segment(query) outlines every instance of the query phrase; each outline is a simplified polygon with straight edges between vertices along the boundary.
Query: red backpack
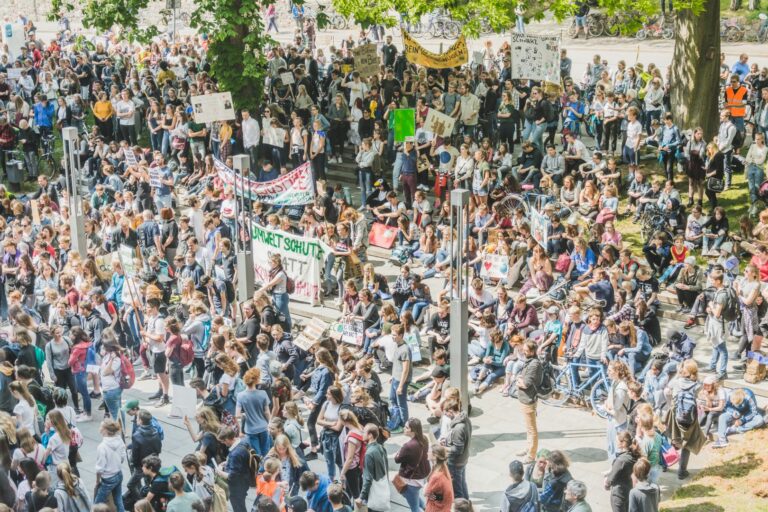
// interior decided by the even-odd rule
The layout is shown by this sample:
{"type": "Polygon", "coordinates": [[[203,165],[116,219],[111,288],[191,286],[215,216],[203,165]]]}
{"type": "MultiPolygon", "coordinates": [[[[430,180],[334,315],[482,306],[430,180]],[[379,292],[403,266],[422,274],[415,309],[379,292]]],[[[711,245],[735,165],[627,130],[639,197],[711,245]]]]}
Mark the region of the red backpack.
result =
{"type": "Polygon", "coordinates": [[[178,350],[179,363],[184,367],[192,363],[194,356],[194,348],[193,343],[190,338],[184,336],[178,350]]]}
{"type": "Polygon", "coordinates": [[[135,382],[135,373],[133,365],[131,361],[125,354],[121,353],[120,356],[120,376],[119,380],[120,388],[125,390],[131,388],[135,382]]]}

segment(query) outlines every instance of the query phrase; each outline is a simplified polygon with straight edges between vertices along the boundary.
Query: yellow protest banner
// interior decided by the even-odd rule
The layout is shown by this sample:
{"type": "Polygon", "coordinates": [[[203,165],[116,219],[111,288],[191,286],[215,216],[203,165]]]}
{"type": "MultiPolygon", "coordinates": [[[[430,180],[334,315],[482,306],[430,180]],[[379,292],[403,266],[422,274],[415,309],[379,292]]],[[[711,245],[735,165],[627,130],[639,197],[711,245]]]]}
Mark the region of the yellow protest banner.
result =
{"type": "Polygon", "coordinates": [[[466,64],[469,58],[469,54],[465,38],[463,35],[442,54],[434,53],[425,49],[414,39],[406,31],[402,32],[405,57],[412,63],[435,69],[440,69],[457,67],[466,64]]]}

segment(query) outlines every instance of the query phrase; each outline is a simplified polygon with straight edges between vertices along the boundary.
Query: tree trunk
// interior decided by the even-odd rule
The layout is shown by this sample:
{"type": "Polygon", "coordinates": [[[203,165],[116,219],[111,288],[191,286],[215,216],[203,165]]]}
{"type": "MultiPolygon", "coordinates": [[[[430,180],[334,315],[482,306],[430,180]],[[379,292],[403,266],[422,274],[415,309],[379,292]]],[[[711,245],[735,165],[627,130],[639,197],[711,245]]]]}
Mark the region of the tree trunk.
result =
{"type": "Polygon", "coordinates": [[[720,33],[719,0],[705,0],[705,8],[698,17],[689,10],[678,10],[675,21],[675,44],[671,72],[671,103],[676,124],[682,129],[703,128],[706,140],[711,140],[717,132],[719,123],[718,98],[720,91],[720,33]]]}

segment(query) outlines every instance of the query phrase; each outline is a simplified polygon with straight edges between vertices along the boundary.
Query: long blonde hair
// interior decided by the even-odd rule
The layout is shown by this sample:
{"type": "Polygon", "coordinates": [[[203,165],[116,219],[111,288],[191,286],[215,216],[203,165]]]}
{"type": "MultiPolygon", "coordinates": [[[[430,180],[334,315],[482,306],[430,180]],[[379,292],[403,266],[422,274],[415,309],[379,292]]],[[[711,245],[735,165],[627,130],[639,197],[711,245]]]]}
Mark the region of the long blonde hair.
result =
{"type": "MultiPolygon", "coordinates": [[[[64,444],[69,444],[71,440],[71,432],[69,427],[62,414],[59,410],[53,410],[48,413],[48,417],[54,429],[59,435],[64,444]]],[[[66,469],[69,469],[68,464],[66,469]]]]}
{"type": "Polygon", "coordinates": [[[29,391],[26,383],[19,381],[15,381],[9,384],[9,388],[11,391],[17,393],[23,399],[32,407],[36,406],[35,400],[29,391]]]}
{"type": "Polygon", "coordinates": [[[273,446],[268,453],[266,457],[273,457],[279,460],[280,458],[277,452],[277,446],[281,446],[285,449],[292,466],[295,468],[301,466],[301,460],[292,445],[289,438],[284,434],[280,434],[274,439],[273,446]]]}
{"type": "Polygon", "coordinates": [[[65,461],[58,464],[57,467],[57,475],[60,481],[64,483],[65,490],[70,497],[74,497],[76,494],[76,487],[77,483],[76,476],[73,475],[69,463],[65,461]]]}

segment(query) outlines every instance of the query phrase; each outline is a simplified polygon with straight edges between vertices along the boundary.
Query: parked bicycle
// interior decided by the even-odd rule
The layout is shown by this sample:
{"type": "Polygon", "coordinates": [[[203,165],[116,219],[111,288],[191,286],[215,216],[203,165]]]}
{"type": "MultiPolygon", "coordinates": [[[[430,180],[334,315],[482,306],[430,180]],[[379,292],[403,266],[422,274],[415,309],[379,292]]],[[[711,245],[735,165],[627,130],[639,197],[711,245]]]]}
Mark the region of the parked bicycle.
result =
{"type": "Polygon", "coordinates": [[[55,148],[56,140],[55,135],[51,134],[40,139],[40,149],[38,156],[37,166],[39,175],[46,175],[51,178],[55,176],[58,170],[54,154],[55,154],[55,148]]]}
{"type": "Polygon", "coordinates": [[[461,30],[461,26],[456,22],[452,20],[450,16],[444,15],[435,15],[434,17],[430,18],[428,27],[431,37],[435,38],[456,39],[459,37],[461,30]]]}
{"type": "MultiPolygon", "coordinates": [[[[603,34],[604,26],[601,17],[601,13],[591,13],[587,15],[586,23],[587,25],[587,30],[590,37],[598,37],[603,34]]],[[[572,38],[576,36],[579,28],[576,23],[576,18],[574,17],[568,29],[568,35],[572,38]]]]}
{"type": "Polygon", "coordinates": [[[744,40],[746,35],[746,28],[742,26],[737,18],[731,18],[727,19],[721,19],[720,27],[721,37],[724,40],[728,42],[738,42],[744,40]]]}
{"type": "Polygon", "coordinates": [[[549,398],[541,400],[546,404],[559,407],[564,406],[569,400],[582,401],[588,401],[595,413],[602,418],[608,418],[608,413],[605,406],[611,384],[602,364],[591,364],[570,362],[565,367],[555,368],[556,374],[552,393],[549,398]],[[587,369],[591,375],[585,379],[580,379],[580,383],[576,386],[577,374],[581,369],[587,369]]]}
{"type": "Polygon", "coordinates": [[[643,26],[634,36],[639,40],[644,40],[648,38],[674,39],[674,30],[669,24],[665,23],[664,16],[660,16],[654,20],[650,20],[646,23],[643,26]]]}

